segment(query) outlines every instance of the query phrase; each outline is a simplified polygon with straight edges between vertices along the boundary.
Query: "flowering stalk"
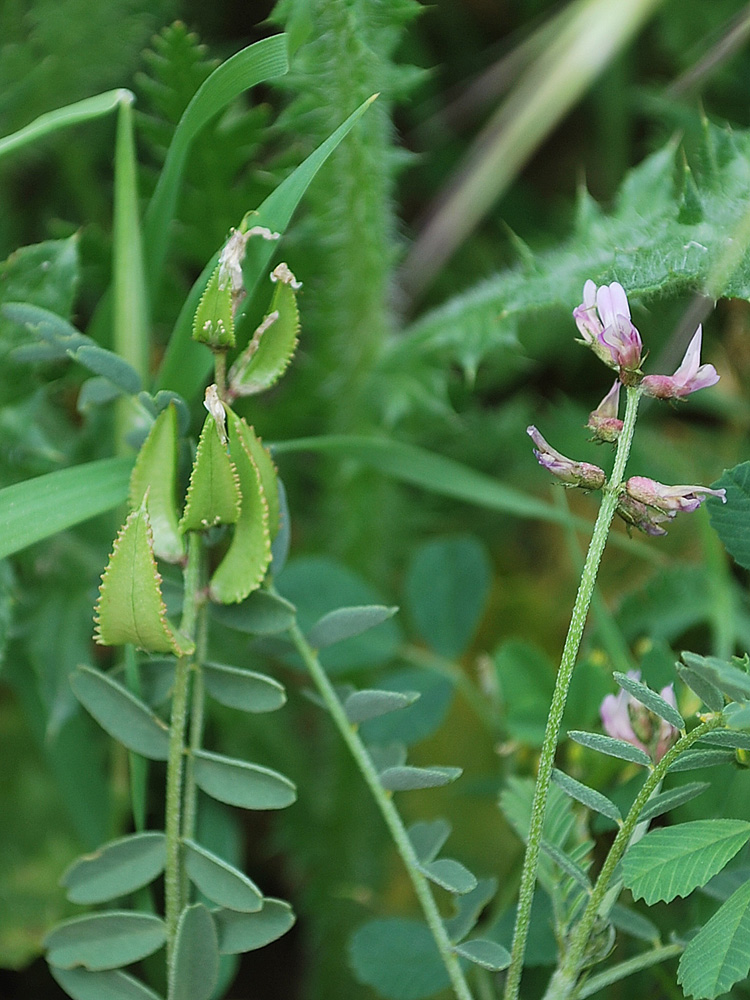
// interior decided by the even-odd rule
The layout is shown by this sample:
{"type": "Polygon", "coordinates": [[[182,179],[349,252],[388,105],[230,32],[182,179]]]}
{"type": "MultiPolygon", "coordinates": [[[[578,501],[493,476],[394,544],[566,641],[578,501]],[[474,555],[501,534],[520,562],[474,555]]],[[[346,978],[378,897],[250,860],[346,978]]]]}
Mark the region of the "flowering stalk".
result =
{"type": "Polygon", "coordinates": [[[548,793],[560,728],[571,679],[590,605],[601,558],[618,502],[634,431],[640,392],[639,387],[627,387],[626,409],[621,433],[618,439],[614,468],[608,484],[604,488],[604,496],[594,527],[562,655],[541,752],[531,816],[529,833],[520,886],[515,930],[505,988],[505,1000],[517,1000],[529,927],[548,793]]]}

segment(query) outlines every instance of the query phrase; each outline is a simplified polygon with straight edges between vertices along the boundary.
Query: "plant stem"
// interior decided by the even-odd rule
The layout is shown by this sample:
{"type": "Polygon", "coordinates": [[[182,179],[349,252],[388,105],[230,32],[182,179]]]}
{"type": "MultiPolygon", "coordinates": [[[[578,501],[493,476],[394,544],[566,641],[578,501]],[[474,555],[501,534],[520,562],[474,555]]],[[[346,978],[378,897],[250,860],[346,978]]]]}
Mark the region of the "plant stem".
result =
{"type": "MultiPolygon", "coordinates": [[[[182,779],[191,656],[184,656],[177,659],[171,711],[169,747],[167,766],[165,816],[166,852],[165,877],[165,919],[167,930],[167,962],[170,963],[180,914],[184,901],[181,868],[182,779]]],[[[188,636],[194,635],[198,612],[202,539],[190,532],[188,540],[188,559],[184,574],[184,598],[181,631],[188,636]]]]}
{"type": "Polygon", "coordinates": [[[628,387],[626,408],[622,431],[619,438],[613,471],[608,482],[594,527],[563,651],[542,746],[531,814],[529,834],[521,879],[514,937],[505,989],[505,1000],[517,1000],[529,927],[548,793],[562,718],[601,559],[617,504],[632,440],[640,395],[639,387],[628,387]]]}
{"type": "Polygon", "coordinates": [[[347,718],[339,699],[315,652],[307,642],[296,622],[289,630],[293,642],[309,670],[314,682],[330,713],[336,726],[350,751],[383,816],[406,868],[458,1000],[472,1000],[472,996],[437,907],[427,880],[418,869],[419,862],[407,832],[390,795],[383,787],[370,757],[356,730],[347,718]]]}
{"type": "MultiPolygon", "coordinates": [[[[196,819],[197,797],[197,787],[195,779],[195,761],[194,752],[202,747],[204,719],[205,695],[202,667],[206,657],[208,618],[205,601],[201,601],[198,610],[196,626],[196,648],[191,665],[192,671],[189,746],[189,752],[187,756],[185,774],[181,831],[183,840],[194,838],[196,819]]],[[[189,902],[189,881],[187,871],[183,865],[181,897],[185,903],[189,902]]],[[[205,551],[201,545],[201,559],[199,589],[203,587],[204,575],[205,551]]]]}
{"type": "Polygon", "coordinates": [[[585,959],[586,947],[614,872],[628,845],[639,821],[640,814],[654,791],[663,779],[668,769],[677,757],[708,732],[721,724],[721,717],[716,715],[681,737],[656,765],[642,786],[608,853],[586,907],[572,935],[561,966],[553,976],[544,1000],[564,1000],[571,995],[585,959]]]}
{"type": "Polygon", "coordinates": [[[576,1000],[582,1000],[599,992],[603,989],[637,972],[680,955],[684,949],[683,944],[671,944],[657,947],[613,966],[598,975],[586,980],[585,986],[576,992],[575,996],[576,1000]]]}

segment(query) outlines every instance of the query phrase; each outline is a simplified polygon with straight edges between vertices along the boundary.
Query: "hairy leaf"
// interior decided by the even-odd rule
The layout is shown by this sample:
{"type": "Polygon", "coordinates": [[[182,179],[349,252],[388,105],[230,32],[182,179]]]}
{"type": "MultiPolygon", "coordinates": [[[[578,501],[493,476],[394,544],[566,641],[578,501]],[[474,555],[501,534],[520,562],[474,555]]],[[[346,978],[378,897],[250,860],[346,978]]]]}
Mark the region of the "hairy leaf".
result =
{"type": "Polygon", "coordinates": [[[313,648],[320,650],[361,634],[389,619],[399,610],[395,607],[377,605],[340,608],[325,614],[310,630],[307,635],[307,640],[313,648]]]}
{"type": "Polygon", "coordinates": [[[289,904],[279,899],[265,898],[262,909],[256,913],[241,913],[226,909],[216,910],[213,914],[219,937],[219,949],[222,954],[231,954],[242,953],[262,947],[279,938],[293,926],[295,917],[289,904]]]}
{"type": "Polygon", "coordinates": [[[614,672],[613,676],[618,685],[630,694],[645,706],[676,729],[681,730],[685,729],[685,723],[677,709],[646,685],[637,680],[619,672],[614,672]]]}
{"type": "Polygon", "coordinates": [[[263,897],[256,885],[243,873],[216,855],[190,840],[185,840],[185,864],[190,879],[207,898],[222,907],[241,912],[259,912],[263,905],[263,897]]]}
{"type": "Polygon", "coordinates": [[[511,959],[510,952],[497,942],[482,938],[476,938],[462,943],[454,947],[455,953],[488,970],[496,972],[505,969],[510,963],[511,959]]]}
{"type": "Polygon", "coordinates": [[[274,711],[286,703],[286,695],[283,686],[271,677],[260,673],[234,667],[211,663],[205,663],[202,668],[206,687],[209,694],[222,704],[247,712],[259,713],[274,711]]]}
{"type": "Polygon", "coordinates": [[[617,823],[622,823],[622,818],[620,812],[616,805],[604,795],[576,780],[558,769],[553,769],[552,780],[567,794],[588,808],[598,812],[617,823]]]}
{"type": "Polygon", "coordinates": [[[651,767],[652,762],[649,756],[642,750],[622,740],[599,734],[577,731],[568,731],[568,737],[581,745],[613,757],[651,767]]]}
{"type": "Polygon", "coordinates": [[[200,750],[194,752],[196,782],[207,794],[227,804],[255,810],[284,808],[296,800],[296,790],[294,784],[280,773],[262,766],[200,750]]]}
{"type": "Polygon", "coordinates": [[[746,978],[750,969],[750,881],[747,881],[726,901],[697,934],[688,943],[678,966],[678,980],[686,995],[710,1000],[728,991],[736,983],[746,978]]]}
{"type": "Polygon", "coordinates": [[[159,996],[134,977],[120,971],[111,970],[94,972],[79,968],[65,969],[52,965],[50,969],[52,976],[67,994],[74,1000],[163,1000],[159,996]]]}

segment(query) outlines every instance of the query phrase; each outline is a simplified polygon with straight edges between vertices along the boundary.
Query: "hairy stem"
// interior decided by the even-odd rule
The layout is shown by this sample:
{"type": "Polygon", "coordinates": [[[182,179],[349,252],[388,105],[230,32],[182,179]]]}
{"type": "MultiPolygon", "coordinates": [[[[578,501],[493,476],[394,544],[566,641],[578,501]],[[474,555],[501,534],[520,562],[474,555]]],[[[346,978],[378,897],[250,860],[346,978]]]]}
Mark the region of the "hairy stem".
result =
{"type": "Polygon", "coordinates": [[[640,392],[637,387],[629,387],[623,428],[619,438],[615,462],[594,527],[563,651],[542,746],[532,808],[529,834],[521,879],[514,937],[505,989],[505,1000],[517,1000],[519,991],[537,872],[548,793],[562,718],[601,559],[617,504],[634,430],[640,392]]]}
{"type": "Polygon", "coordinates": [[[397,849],[404,863],[458,1000],[472,1000],[472,996],[437,907],[427,880],[418,869],[419,862],[407,832],[390,795],[383,787],[370,757],[356,730],[348,720],[338,697],[316,655],[296,623],[290,629],[291,638],[309,670],[315,684],[370,790],[392,836],[397,849]]]}

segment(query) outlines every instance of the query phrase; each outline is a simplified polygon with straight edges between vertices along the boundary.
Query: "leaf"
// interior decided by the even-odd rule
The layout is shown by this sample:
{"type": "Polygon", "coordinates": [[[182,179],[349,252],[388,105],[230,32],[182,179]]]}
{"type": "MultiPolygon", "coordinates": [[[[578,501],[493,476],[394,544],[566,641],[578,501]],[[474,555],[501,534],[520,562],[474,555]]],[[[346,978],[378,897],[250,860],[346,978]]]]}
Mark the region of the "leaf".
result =
{"type": "Polygon", "coordinates": [[[219,437],[213,417],[209,413],[204,423],[198,444],[188,487],[184,512],[179,524],[179,531],[202,531],[219,524],[234,524],[239,519],[241,500],[239,478],[235,467],[219,437]]]}
{"type": "Polygon", "coordinates": [[[96,628],[95,637],[97,642],[104,645],[133,644],[150,652],[168,652],[180,656],[193,652],[194,643],[169,625],[161,592],[161,579],[153,554],[151,528],[144,497],[140,507],[129,515],[114,544],[113,552],[103,575],[95,614],[96,628]]]}
{"type": "Polygon", "coordinates": [[[405,766],[391,767],[387,768],[379,774],[380,781],[385,790],[396,791],[413,790],[438,787],[448,784],[457,779],[462,774],[462,769],[455,767],[416,767],[403,765],[405,766]]]}
{"type": "Polygon", "coordinates": [[[130,363],[118,355],[95,344],[81,346],[69,353],[72,358],[95,374],[107,379],[125,393],[131,395],[136,395],[141,391],[142,385],[140,376],[130,363]]]}
{"type": "MultiPolygon", "coordinates": [[[[72,352],[85,345],[95,346],[95,342],[77,329],[63,317],[50,310],[34,304],[25,302],[5,302],[0,310],[5,318],[24,327],[26,331],[30,333],[50,349],[48,360],[65,358],[72,352]]],[[[20,359],[24,344],[14,350],[14,356],[20,359]]]]}
{"type": "Polygon", "coordinates": [[[681,657],[692,671],[726,694],[729,698],[739,701],[744,701],[750,699],[750,675],[724,660],[711,656],[706,657],[690,652],[682,652],[681,657]]]}
{"type": "Polygon", "coordinates": [[[615,928],[630,936],[653,945],[659,941],[660,937],[659,929],[641,913],[617,903],[610,909],[609,918],[615,928]]]}
{"type": "Polygon", "coordinates": [[[271,559],[271,542],[269,526],[269,505],[263,490],[259,468],[249,452],[242,435],[238,433],[238,423],[229,418],[229,436],[230,452],[238,473],[241,493],[241,510],[229,548],[210,580],[209,594],[212,600],[224,604],[241,602],[254,590],[260,586],[271,559]]]}
{"type": "Polygon", "coordinates": [[[600,734],[576,731],[568,731],[568,737],[581,745],[613,757],[650,767],[652,763],[651,758],[642,750],[625,741],[600,734]]]}
{"type": "Polygon", "coordinates": [[[166,854],[164,833],[158,832],[144,832],[123,837],[105,844],[93,853],[80,858],[69,867],[61,878],[61,883],[67,890],[67,897],[72,902],[82,904],[94,904],[108,901],[129,894],[153,881],[163,871],[166,854]]]}
{"type": "Polygon", "coordinates": [[[20,130],[0,139],[0,157],[12,152],[28,144],[37,142],[41,138],[58,130],[108,114],[117,109],[124,98],[133,98],[129,91],[118,88],[42,114],[20,130]]]}
{"type": "Polygon", "coordinates": [[[194,751],[196,783],[209,795],[227,804],[255,810],[284,808],[296,800],[295,785],[280,773],[262,766],[230,758],[202,750],[194,751]]]}
{"type": "MultiPolygon", "coordinates": [[[[198,300],[218,258],[218,251],[216,257],[209,263],[189,294],[169,342],[158,378],[159,387],[175,389],[186,398],[192,398],[204,383],[211,366],[211,355],[193,343],[190,336],[193,317],[198,300]]],[[[362,104],[267,197],[252,217],[252,224],[283,234],[299,202],[321,166],[372,103],[372,98],[362,104]]],[[[245,285],[249,298],[261,275],[266,271],[274,246],[269,240],[250,240],[243,265],[245,285]]],[[[147,232],[147,246],[151,233],[150,228],[147,232]]],[[[150,211],[149,216],[157,214],[150,211]]]]}
{"type": "Polygon", "coordinates": [[[109,676],[88,666],[79,666],[70,678],[70,683],[77,698],[108,734],[131,750],[153,760],[167,760],[169,752],[169,727],[142,702],[109,676]]]}
{"type": "Polygon", "coordinates": [[[221,273],[225,270],[220,262],[214,269],[198,304],[193,322],[192,336],[195,341],[205,344],[213,348],[226,350],[235,346],[235,331],[231,282],[228,275],[221,273]]]}
{"type": "Polygon", "coordinates": [[[296,296],[298,285],[287,265],[281,264],[272,273],[271,278],[276,284],[268,312],[247,347],[236,360],[229,372],[228,376],[230,392],[238,396],[245,396],[262,392],[274,385],[288,367],[297,345],[300,325],[296,296]]]}
{"type": "Polygon", "coordinates": [[[584,869],[579,865],[566,853],[558,846],[542,839],[541,848],[555,863],[562,871],[576,882],[585,892],[590,893],[592,889],[591,883],[584,869]]]}
{"type": "Polygon", "coordinates": [[[454,898],[456,913],[444,922],[446,930],[451,941],[455,943],[461,940],[470,933],[485,908],[497,891],[497,879],[492,878],[488,879],[479,879],[475,889],[464,895],[454,898]]]}
{"type": "Polygon", "coordinates": [[[614,672],[613,676],[617,684],[647,708],[666,721],[676,729],[685,730],[685,723],[678,711],[661,696],[639,681],[619,672],[614,672]]]}
{"type": "Polygon", "coordinates": [[[296,610],[293,604],[281,597],[266,590],[257,590],[252,593],[241,603],[229,606],[221,605],[211,605],[210,610],[212,617],[223,625],[241,632],[256,635],[272,635],[287,631],[295,620],[296,610]]]}
{"type": "Polygon", "coordinates": [[[286,701],[286,694],[282,685],[269,676],[252,671],[218,664],[206,663],[202,668],[206,689],[211,696],[224,705],[248,712],[261,713],[273,711],[284,705],[286,701]]]}
{"type": "Polygon", "coordinates": [[[678,965],[678,980],[686,995],[698,998],[714,998],[729,991],[734,984],[746,978],[750,969],[750,880],[734,892],[731,896],[688,943],[678,965]]]}
{"type": "Polygon", "coordinates": [[[180,915],[169,972],[169,1000],[210,1000],[218,980],[219,962],[218,940],[216,927],[209,911],[203,904],[198,903],[184,908],[180,915]]]}
{"type": "Polygon", "coordinates": [[[100,377],[91,377],[84,382],[78,395],[76,406],[78,412],[85,415],[91,408],[107,404],[122,395],[121,391],[108,380],[100,377]]]}
{"type": "Polygon", "coordinates": [[[726,503],[722,503],[718,498],[712,498],[715,502],[707,504],[711,523],[728,552],[741,567],[750,569],[750,532],[747,527],[750,522],[750,460],[725,471],[713,488],[722,488],[726,490],[726,503]]]}
{"type": "Polygon", "coordinates": [[[243,418],[239,417],[230,409],[228,415],[230,426],[234,427],[237,437],[241,439],[257,467],[264,495],[268,505],[269,530],[273,541],[278,532],[280,524],[280,503],[277,471],[269,450],[262,443],[255,433],[253,428],[249,426],[243,418]]]}
{"type": "Polygon", "coordinates": [[[640,822],[645,822],[679,807],[697,796],[711,786],[709,782],[691,782],[671,789],[649,799],[639,817],[640,822]]]}
{"type": "Polygon", "coordinates": [[[724,698],[719,688],[689,667],[678,664],[676,669],[679,677],[701,700],[712,712],[721,712],[724,707],[724,698]]]}
{"type": "Polygon", "coordinates": [[[157,950],[166,941],[166,929],[163,921],[155,916],[127,911],[109,911],[75,918],[58,925],[45,938],[44,945],[47,950],[47,959],[50,964],[63,968],[82,966],[93,971],[116,968],[136,962],[157,950]]]}
{"type": "Polygon", "coordinates": [[[360,926],[349,941],[349,962],[357,981],[372,988],[390,1000],[423,1000],[448,987],[451,981],[441,960],[433,937],[426,925],[419,921],[400,918],[391,918],[371,921],[360,926]]]}
{"type": "Polygon", "coordinates": [[[242,913],[225,909],[213,911],[219,937],[219,949],[221,954],[234,954],[243,953],[263,947],[282,936],[293,926],[295,919],[294,914],[289,904],[279,899],[265,898],[263,907],[258,913],[242,913]]]}
{"type": "Polygon", "coordinates": [[[485,547],[475,538],[468,535],[426,542],[418,549],[407,572],[406,589],[410,611],[421,637],[439,654],[448,658],[458,657],[465,651],[477,628],[488,596],[492,577],[492,568],[485,547]]]}
{"type": "Polygon", "coordinates": [[[736,759],[732,751],[716,749],[689,749],[678,756],[668,769],[669,773],[685,771],[731,763],[736,759]]]}
{"type": "Polygon", "coordinates": [[[64,969],[51,965],[50,971],[54,979],[73,1000],[162,1000],[159,996],[142,983],[126,973],[112,970],[93,972],[78,968],[64,969]]]}
{"type": "Polygon", "coordinates": [[[722,869],[750,838],[750,822],[728,820],[700,820],[684,823],[674,827],[653,830],[629,848],[622,861],[623,882],[632,892],[635,899],[642,898],[650,905],[657,901],[669,902],[677,896],[686,896],[698,886],[704,885],[710,878],[722,869]]]}
{"type": "Polygon", "coordinates": [[[728,728],[741,731],[750,729],[750,703],[746,702],[742,703],[735,702],[726,706],[723,713],[723,721],[728,728]]]}
{"type": "Polygon", "coordinates": [[[546,654],[534,645],[524,641],[511,639],[503,643],[493,654],[493,658],[501,702],[509,735],[515,739],[533,746],[541,746],[549,712],[549,706],[554,684],[555,668],[546,654]]]}
{"type": "Polygon", "coordinates": [[[391,618],[399,608],[379,605],[366,606],[339,608],[324,615],[309,631],[306,638],[309,644],[316,650],[323,649],[359,635],[391,618]]]}
{"type": "Polygon", "coordinates": [[[477,885],[477,879],[466,867],[453,859],[443,858],[419,865],[419,870],[425,877],[447,891],[457,895],[464,895],[474,890],[477,885]]]}
{"type": "Polygon", "coordinates": [[[482,938],[476,938],[454,946],[454,950],[457,954],[486,969],[497,972],[507,968],[511,960],[511,955],[504,947],[497,942],[482,938]]]}
{"type": "Polygon", "coordinates": [[[259,912],[263,905],[263,898],[259,889],[245,874],[216,855],[190,840],[184,840],[186,869],[191,880],[208,899],[222,907],[241,912],[259,912]]]}
{"type": "Polygon", "coordinates": [[[418,859],[421,864],[426,864],[434,860],[451,833],[451,824],[443,818],[432,821],[419,821],[408,828],[407,832],[413,848],[418,859]]]}
{"type": "Polygon", "coordinates": [[[131,459],[116,458],[97,461],[57,471],[0,489],[0,558],[4,558],[33,544],[109,510],[124,502],[127,496],[128,479],[132,466],[131,459]]]}
{"type": "Polygon", "coordinates": [[[146,506],[153,534],[155,556],[172,563],[180,561],[184,555],[184,544],[178,528],[178,518],[176,500],[177,458],[177,419],[175,405],[169,405],[157,417],[138,454],[131,476],[129,488],[129,504],[132,509],[139,508],[147,493],[146,506]]]}
{"type": "Polygon", "coordinates": [[[707,733],[701,738],[700,743],[707,743],[712,745],[746,750],[750,750],[750,734],[740,732],[731,730],[714,730],[707,733]]]}
{"type": "Polygon", "coordinates": [[[600,813],[618,824],[622,824],[622,817],[619,810],[615,804],[605,796],[555,768],[552,773],[552,779],[567,795],[589,808],[600,813]]]}
{"type": "Polygon", "coordinates": [[[410,746],[420,742],[437,731],[447,716],[455,691],[449,679],[432,670],[426,670],[422,667],[396,668],[379,676],[380,681],[390,690],[409,696],[419,695],[418,700],[396,712],[365,721],[361,725],[361,734],[367,743],[386,743],[396,740],[410,746]]]}
{"type": "Polygon", "coordinates": [[[418,692],[400,692],[380,690],[360,690],[352,693],[345,699],[343,707],[349,722],[353,724],[358,724],[370,719],[375,718],[396,710],[405,708],[414,703],[420,696],[418,692]]]}

